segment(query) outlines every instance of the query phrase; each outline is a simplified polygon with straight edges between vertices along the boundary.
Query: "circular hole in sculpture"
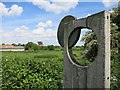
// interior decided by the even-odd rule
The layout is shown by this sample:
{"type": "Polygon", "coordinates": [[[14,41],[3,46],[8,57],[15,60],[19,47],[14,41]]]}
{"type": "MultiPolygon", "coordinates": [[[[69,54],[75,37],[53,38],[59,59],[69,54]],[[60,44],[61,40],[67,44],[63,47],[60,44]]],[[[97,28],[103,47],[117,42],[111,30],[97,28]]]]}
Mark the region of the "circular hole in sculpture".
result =
{"type": "Polygon", "coordinates": [[[84,28],[85,29],[81,29],[80,39],[78,40],[77,44],[73,47],[72,48],[72,53],[74,57],[74,58],[77,63],[78,64],[82,66],[87,66],[91,64],[95,59],[97,55],[98,50],[98,46],[97,39],[96,35],[93,30],[88,29],[84,28]]]}

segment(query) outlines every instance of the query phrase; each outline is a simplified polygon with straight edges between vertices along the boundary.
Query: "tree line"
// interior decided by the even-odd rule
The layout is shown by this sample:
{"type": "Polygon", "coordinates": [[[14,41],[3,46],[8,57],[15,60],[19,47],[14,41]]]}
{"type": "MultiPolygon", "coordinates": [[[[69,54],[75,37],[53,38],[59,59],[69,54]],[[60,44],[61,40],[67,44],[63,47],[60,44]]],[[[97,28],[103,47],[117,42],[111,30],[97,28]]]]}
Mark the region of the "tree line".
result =
{"type": "Polygon", "coordinates": [[[31,51],[44,50],[53,50],[59,46],[50,45],[46,46],[40,46],[32,42],[28,42],[25,46],[25,50],[31,51]]]}

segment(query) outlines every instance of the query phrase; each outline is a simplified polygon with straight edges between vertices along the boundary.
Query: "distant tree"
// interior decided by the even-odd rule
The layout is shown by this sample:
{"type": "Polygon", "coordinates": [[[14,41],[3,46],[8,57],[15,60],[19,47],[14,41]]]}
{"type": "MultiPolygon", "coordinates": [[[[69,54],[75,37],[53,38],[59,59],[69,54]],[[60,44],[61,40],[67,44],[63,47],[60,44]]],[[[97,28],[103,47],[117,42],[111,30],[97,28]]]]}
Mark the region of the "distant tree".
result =
{"type": "Polygon", "coordinates": [[[18,46],[21,46],[23,44],[19,43],[18,42],[18,46]]]}
{"type": "Polygon", "coordinates": [[[35,50],[39,50],[39,46],[36,44],[32,42],[28,42],[25,46],[25,50],[34,51],[35,50]]]}
{"type": "Polygon", "coordinates": [[[5,43],[2,43],[2,45],[5,45],[5,43]]]}
{"type": "Polygon", "coordinates": [[[25,46],[25,44],[21,44],[21,46],[25,46]]]}
{"type": "Polygon", "coordinates": [[[76,46],[76,48],[80,48],[82,46],[76,46]]]}
{"type": "Polygon", "coordinates": [[[52,45],[48,45],[47,48],[48,46],[48,50],[54,50],[56,48],[52,45]]]}
{"type": "Polygon", "coordinates": [[[56,48],[60,48],[60,46],[53,46],[56,48]]]}
{"type": "Polygon", "coordinates": [[[14,43],[11,45],[16,46],[18,45],[14,43]]]}

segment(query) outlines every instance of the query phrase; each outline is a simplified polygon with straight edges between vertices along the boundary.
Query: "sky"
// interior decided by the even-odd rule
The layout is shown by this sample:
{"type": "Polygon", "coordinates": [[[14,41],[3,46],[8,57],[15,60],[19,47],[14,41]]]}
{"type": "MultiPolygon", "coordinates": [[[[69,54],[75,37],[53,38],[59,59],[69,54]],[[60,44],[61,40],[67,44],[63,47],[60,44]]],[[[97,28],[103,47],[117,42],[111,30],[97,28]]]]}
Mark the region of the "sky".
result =
{"type": "MultiPolygon", "coordinates": [[[[113,9],[111,8],[117,7],[117,1],[115,2],[110,2],[110,0],[100,0],[99,2],[93,1],[92,0],[88,2],[83,2],[79,0],[56,0],[52,1],[44,0],[31,0],[23,2],[19,1],[20,2],[10,1],[12,2],[5,0],[1,2],[0,3],[0,37],[1,35],[0,42],[3,43],[8,44],[17,43],[15,44],[21,43],[25,44],[28,42],[32,42],[37,43],[38,41],[42,41],[44,45],[59,45],[57,39],[57,32],[58,26],[62,18],[68,15],[71,15],[76,17],[77,18],[82,18],[92,14],[94,14],[102,11],[105,10],[111,11],[113,9]]],[[[87,29],[83,29],[81,35],[85,34],[86,30],[87,29]]],[[[78,42],[77,45],[81,44],[82,43],[78,42]]]]}

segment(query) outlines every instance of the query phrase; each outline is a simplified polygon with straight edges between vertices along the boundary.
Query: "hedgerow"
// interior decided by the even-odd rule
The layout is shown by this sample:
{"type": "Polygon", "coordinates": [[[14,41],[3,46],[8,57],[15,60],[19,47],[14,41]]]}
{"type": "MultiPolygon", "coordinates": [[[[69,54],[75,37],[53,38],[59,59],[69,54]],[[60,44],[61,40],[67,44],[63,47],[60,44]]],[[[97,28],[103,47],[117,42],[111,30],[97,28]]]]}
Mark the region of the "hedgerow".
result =
{"type": "Polygon", "coordinates": [[[29,58],[29,55],[31,55],[32,53],[23,58],[21,57],[22,58],[18,57],[21,56],[22,53],[15,53],[9,52],[14,55],[20,54],[19,55],[20,56],[13,56],[12,57],[7,54],[5,54],[9,56],[7,56],[3,55],[2,60],[2,70],[3,68],[2,77],[2,88],[14,88],[31,89],[33,88],[36,89],[44,88],[42,89],[51,88],[62,88],[63,76],[63,59],[59,57],[53,56],[53,58],[45,57],[40,58],[38,57],[34,58],[34,53],[33,53],[33,57],[29,58]]]}

